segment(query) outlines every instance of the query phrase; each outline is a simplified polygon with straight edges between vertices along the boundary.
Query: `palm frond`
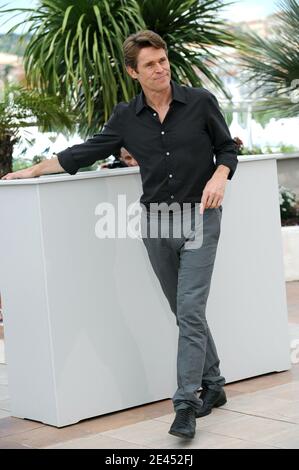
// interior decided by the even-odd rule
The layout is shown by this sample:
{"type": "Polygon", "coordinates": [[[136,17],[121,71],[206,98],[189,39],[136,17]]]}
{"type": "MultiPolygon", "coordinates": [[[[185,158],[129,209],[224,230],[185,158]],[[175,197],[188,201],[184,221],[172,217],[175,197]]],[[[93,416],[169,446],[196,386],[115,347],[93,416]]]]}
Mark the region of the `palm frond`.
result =
{"type": "Polygon", "coordinates": [[[74,114],[70,113],[70,110],[65,108],[65,106],[58,97],[53,97],[41,95],[35,90],[30,90],[18,85],[7,85],[4,89],[3,97],[0,103],[0,137],[6,135],[17,135],[20,128],[25,127],[38,126],[41,131],[62,131],[70,134],[74,132],[76,123],[74,114]]]}
{"type": "Polygon", "coordinates": [[[28,13],[26,34],[30,33],[31,37],[24,56],[25,72],[30,86],[49,96],[58,96],[69,106],[80,113],[80,122],[79,131],[82,137],[92,134],[100,128],[110,115],[115,104],[120,101],[127,101],[135,95],[138,90],[138,84],[129,77],[124,70],[122,44],[127,36],[142,29],[151,29],[161,35],[168,45],[173,79],[194,86],[202,86],[201,75],[228,96],[219,77],[211,69],[211,64],[219,64],[219,50],[233,45],[234,37],[228,30],[228,26],[219,17],[219,10],[230,3],[218,0],[47,0],[40,0],[36,9],[30,8],[21,10],[28,13]]]}
{"type": "Polygon", "coordinates": [[[266,97],[272,100],[277,99],[277,106],[281,105],[284,110],[288,106],[288,115],[298,115],[298,105],[297,100],[292,98],[295,91],[299,86],[299,4],[297,0],[283,0],[280,4],[281,12],[278,18],[273,33],[273,37],[269,39],[264,39],[253,33],[239,33],[239,43],[236,45],[240,52],[240,65],[246,70],[247,78],[244,82],[254,83],[253,91],[259,91],[266,97]]]}
{"type": "Polygon", "coordinates": [[[29,14],[27,21],[28,31],[31,35],[31,39],[25,52],[24,61],[26,76],[30,86],[38,89],[49,95],[57,95],[63,97],[66,103],[75,106],[81,100],[83,94],[85,104],[83,118],[90,126],[95,117],[102,123],[108,118],[119,97],[129,99],[136,91],[136,85],[124,72],[122,60],[122,41],[133,30],[141,29],[145,27],[140,16],[139,8],[135,0],[104,0],[100,1],[94,0],[41,0],[37,9],[26,9],[29,14]],[[95,106],[94,97],[98,91],[102,95],[100,116],[95,106]]]}

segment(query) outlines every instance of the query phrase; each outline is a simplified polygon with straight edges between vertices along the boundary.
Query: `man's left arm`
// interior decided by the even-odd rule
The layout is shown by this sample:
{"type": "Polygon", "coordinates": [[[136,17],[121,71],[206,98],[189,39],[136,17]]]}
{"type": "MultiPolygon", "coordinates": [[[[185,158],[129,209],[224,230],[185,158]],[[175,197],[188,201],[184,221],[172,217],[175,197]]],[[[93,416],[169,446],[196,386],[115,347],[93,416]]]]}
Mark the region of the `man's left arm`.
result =
{"type": "Polygon", "coordinates": [[[212,93],[207,92],[206,103],[206,108],[207,116],[206,118],[207,128],[211,141],[216,160],[216,169],[212,177],[207,183],[204,189],[201,202],[202,203],[201,214],[205,208],[212,208],[219,207],[223,199],[227,180],[232,178],[238,163],[236,145],[230,134],[229,130],[216,98],[212,93]]]}

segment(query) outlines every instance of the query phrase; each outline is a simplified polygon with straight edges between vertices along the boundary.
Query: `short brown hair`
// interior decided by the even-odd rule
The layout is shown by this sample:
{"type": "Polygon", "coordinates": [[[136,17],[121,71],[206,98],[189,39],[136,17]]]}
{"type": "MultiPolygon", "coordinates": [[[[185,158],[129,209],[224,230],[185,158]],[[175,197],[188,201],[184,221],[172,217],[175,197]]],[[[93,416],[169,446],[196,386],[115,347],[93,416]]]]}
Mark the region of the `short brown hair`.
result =
{"type": "Polygon", "coordinates": [[[156,33],[150,30],[144,30],[136,33],[132,34],[125,40],[123,44],[124,60],[126,66],[131,66],[135,71],[137,68],[137,60],[139,52],[142,48],[149,47],[153,47],[157,49],[164,49],[168,54],[166,42],[156,33]]]}

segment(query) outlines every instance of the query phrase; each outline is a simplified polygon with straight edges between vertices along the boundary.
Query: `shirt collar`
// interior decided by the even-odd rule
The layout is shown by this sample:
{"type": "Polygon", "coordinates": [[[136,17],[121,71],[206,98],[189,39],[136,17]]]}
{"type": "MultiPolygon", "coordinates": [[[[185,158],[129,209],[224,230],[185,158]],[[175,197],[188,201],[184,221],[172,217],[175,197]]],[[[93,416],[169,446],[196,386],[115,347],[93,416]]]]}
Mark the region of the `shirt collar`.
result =
{"type": "MultiPolygon", "coordinates": [[[[177,101],[186,105],[187,101],[183,87],[172,80],[170,82],[172,90],[172,101],[177,101]]],[[[137,96],[136,104],[136,108],[135,108],[137,116],[140,112],[141,112],[143,108],[147,106],[144,93],[142,90],[137,96]]]]}

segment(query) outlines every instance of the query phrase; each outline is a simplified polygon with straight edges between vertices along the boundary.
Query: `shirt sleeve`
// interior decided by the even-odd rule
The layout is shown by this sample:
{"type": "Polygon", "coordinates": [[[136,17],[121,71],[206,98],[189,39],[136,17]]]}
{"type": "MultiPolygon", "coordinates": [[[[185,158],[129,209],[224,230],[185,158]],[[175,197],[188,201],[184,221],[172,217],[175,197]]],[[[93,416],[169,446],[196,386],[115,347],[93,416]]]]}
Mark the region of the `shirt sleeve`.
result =
{"type": "Polygon", "coordinates": [[[232,179],[238,163],[236,144],[232,138],[229,130],[216,98],[212,93],[208,92],[207,99],[207,127],[211,140],[216,160],[216,165],[217,167],[222,164],[230,168],[230,172],[227,179],[232,179]]]}
{"type": "Polygon", "coordinates": [[[121,133],[121,128],[118,110],[118,104],[114,109],[111,116],[106,124],[105,124],[101,133],[96,134],[85,142],[68,148],[60,152],[56,153],[59,163],[66,172],[72,175],[76,174],[79,168],[91,165],[98,160],[102,160],[119,151],[122,146],[123,139],[121,133]]]}

